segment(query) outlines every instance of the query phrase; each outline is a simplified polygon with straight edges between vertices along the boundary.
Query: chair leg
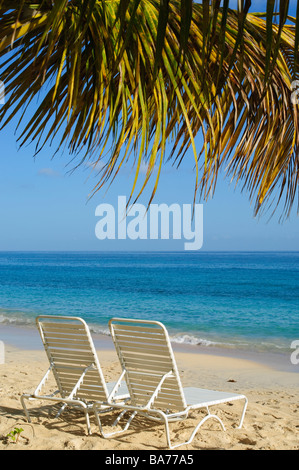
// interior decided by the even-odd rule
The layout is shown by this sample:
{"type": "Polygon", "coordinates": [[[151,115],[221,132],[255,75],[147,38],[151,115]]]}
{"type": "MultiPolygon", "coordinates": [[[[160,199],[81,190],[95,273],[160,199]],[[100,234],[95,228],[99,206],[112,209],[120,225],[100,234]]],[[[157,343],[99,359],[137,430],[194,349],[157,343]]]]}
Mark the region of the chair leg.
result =
{"type": "Polygon", "coordinates": [[[85,416],[87,428],[88,435],[91,435],[92,434],[91,430],[90,421],[89,414],[87,410],[85,410],[85,416]]]}
{"type": "MultiPolygon", "coordinates": [[[[110,433],[105,433],[100,419],[99,414],[96,409],[96,407],[94,407],[94,411],[97,423],[101,433],[102,437],[107,438],[108,438],[114,435],[120,434],[126,431],[129,427],[133,419],[136,415],[138,411],[134,411],[129,418],[124,427],[124,428],[119,431],[115,431],[110,433]]],[[[123,410],[120,414],[116,419],[113,424],[113,426],[115,426],[128,410],[123,410]]]]}
{"type": "MultiPolygon", "coordinates": [[[[84,403],[80,402],[76,402],[75,404],[81,406],[85,415],[85,418],[87,427],[87,431],[88,435],[92,435],[91,431],[90,420],[88,411],[87,407],[84,403]]],[[[25,403],[25,399],[29,399],[33,397],[30,395],[25,394],[21,396],[21,402],[26,418],[29,423],[31,423],[31,420],[30,415],[25,403]]],[[[68,404],[69,403],[64,403],[54,418],[58,418],[68,404]]]]}
{"type": "Polygon", "coordinates": [[[28,400],[30,396],[28,395],[22,395],[21,398],[21,402],[26,418],[29,423],[31,423],[31,419],[27,408],[25,402],[25,398],[28,398],[28,400]]]}
{"type": "MultiPolygon", "coordinates": [[[[206,407],[208,413],[197,425],[192,432],[188,441],[178,444],[175,445],[171,445],[170,434],[169,429],[169,425],[167,417],[164,413],[160,413],[163,418],[166,432],[166,437],[168,446],[170,449],[174,449],[183,445],[187,445],[191,443],[200,427],[204,424],[204,422],[211,418],[213,418],[220,422],[223,431],[225,431],[225,427],[221,419],[217,415],[213,414],[211,414],[209,409],[210,408],[206,407]]],[[[248,402],[248,398],[244,397],[245,402],[244,405],[240,421],[238,428],[239,429],[242,427],[247,407],[248,402]]]]}
{"type": "Polygon", "coordinates": [[[220,423],[223,430],[225,431],[225,429],[224,425],[222,421],[217,415],[211,414],[208,408],[207,407],[208,413],[196,426],[192,432],[189,439],[187,441],[174,445],[171,444],[169,425],[167,414],[166,416],[163,412],[159,413],[160,415],[163,419],[166,433],[166,437],[168,448],[172,450],[181,446],[190,444],[193,440],[196,434],[199,429],[204,423],[206,421],[211,418],[217,419],[216,420],[220,423]]]}
{"type": "Polygon", "coordinates": [[[125,414],[125,412],[126,414],[128,410],[123,410],[118,416],[113,423],[113,426],[116,426],[120,420],[125,414]]]}
{"type": "Polygon", "coordinates": [[[58,419],[63,412],[67,405],[67,403],[64,403],[59,410],[55,416],[56,419],[58,419]]]}
{"type": "MultiPolygon", "coordinates": [[[[90,435],[93,433],[91,431],[90,420],[87,406],[82,402],[75,402],[75,405],[77,405],[81,407],[85,415],[85,417],[87,428],[87,434],[90,435]]],[[[55,418],[59,418],[62,413],[65,409],[65,408],[71,404],[67,403],[64,403],[59,410],[55,417],[55,418]]],[[[73,402],[72,404],[74,404],[73,402]]]]}
{"type": "Polygon", "coordinates": [[[241,417],[240,422],[238,428],[238,429],[242,429],[240,428],[242,427],[245,415],[248,403],[248,401],[247,397],[245,397],[245,401],[241,417]]]}

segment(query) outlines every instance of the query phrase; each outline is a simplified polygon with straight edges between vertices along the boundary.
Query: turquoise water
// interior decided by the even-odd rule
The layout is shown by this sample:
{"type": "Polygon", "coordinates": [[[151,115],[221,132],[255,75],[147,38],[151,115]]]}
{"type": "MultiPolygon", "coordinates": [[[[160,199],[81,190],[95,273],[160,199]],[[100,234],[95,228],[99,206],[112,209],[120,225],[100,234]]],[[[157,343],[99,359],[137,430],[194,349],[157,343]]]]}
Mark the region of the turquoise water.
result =
{"type": "Polygon", "coordinates": [[[161,320],[168,328],[173,341],[197,345],[212,345],[224,348],[235,348],[260,351],[290,351],[290,343],[299,337],[299,253],[206,253],[202,252],[156,253],[0,253],[0,326],[8,324],[33,326],[37,314],[70,315],[83,317],[95,332],[108,334],[107,322],[112,316],[161,320]]]}

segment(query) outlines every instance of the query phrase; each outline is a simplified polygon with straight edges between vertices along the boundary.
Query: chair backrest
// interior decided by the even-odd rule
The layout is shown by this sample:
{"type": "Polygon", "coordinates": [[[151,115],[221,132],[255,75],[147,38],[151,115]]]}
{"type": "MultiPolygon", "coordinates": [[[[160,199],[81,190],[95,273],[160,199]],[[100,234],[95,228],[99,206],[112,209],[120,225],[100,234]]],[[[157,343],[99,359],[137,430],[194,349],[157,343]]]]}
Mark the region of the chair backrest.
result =
{"type": "Polygon", "coordinates": [[[162,385],[160,390],[152,405],[152,408],[166,410],[176,410],[181,411],[186,408],[186,404],[182,387],[177,367],[166,328],[160,322],[152,321],[112,318],[109,323],[111,333],[122,368],[126,371],[125,377],[133,406],[145,406],[148,402],[155,390],[164,374],[172,372],[171,377],[166,378],[162,385]]]}
{"type": "Polygon", "coordinates": [[[85,373],[83,381],[74,397],[84,401],[106,401],[108,396],[107,388],[88,326],[83,319],[77,317],[51,316],[44,315],[37,317],[36,321],[49,361],[53,368],[53,373],[60,393],[63,398],[67,397],[73,390],[86,368],[93,366],[85,373]]]}

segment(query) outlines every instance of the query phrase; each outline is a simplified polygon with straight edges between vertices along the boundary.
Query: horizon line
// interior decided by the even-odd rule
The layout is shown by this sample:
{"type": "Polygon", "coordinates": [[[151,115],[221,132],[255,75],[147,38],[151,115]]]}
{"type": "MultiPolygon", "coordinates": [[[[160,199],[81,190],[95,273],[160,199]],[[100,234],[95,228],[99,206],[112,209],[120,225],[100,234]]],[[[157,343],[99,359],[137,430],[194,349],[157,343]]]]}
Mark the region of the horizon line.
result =
{"type": "Polygon", "coordinates": [[[167,254],[176,253],[196,254],[203,253],[299,253],[299,249],[297,250],[238,250],[174,250],[22,250],[16,249],[18,250],[0,250],[0,254],[7,253],[88,253],[92,254],[119,253],[144,253],[148,254],[153,253],[163,253],[167,254]]]}

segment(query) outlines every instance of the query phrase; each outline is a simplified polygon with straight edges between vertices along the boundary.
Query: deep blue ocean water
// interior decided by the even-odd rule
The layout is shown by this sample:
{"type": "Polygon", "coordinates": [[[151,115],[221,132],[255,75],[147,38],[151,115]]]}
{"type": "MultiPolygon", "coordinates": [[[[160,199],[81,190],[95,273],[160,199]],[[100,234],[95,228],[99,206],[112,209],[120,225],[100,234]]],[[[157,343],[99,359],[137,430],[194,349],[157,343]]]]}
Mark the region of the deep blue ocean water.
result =
{"type": "Polygon", "coordinates": [[[35,317],[40,314],[67,315],[79,316],[85,319],[93,331],[108,334],[107,322],[113,316],[159,320],[167,326],[173,341],[198,345],[213,345],[225,348],[235,348],[260,351],[288,351],[293,340],[299,340],[299,253],[204,252],[158,253],[7,253],[1,252],[0,257],[0,325],[11,324],[33,326],[35,317]]]}

